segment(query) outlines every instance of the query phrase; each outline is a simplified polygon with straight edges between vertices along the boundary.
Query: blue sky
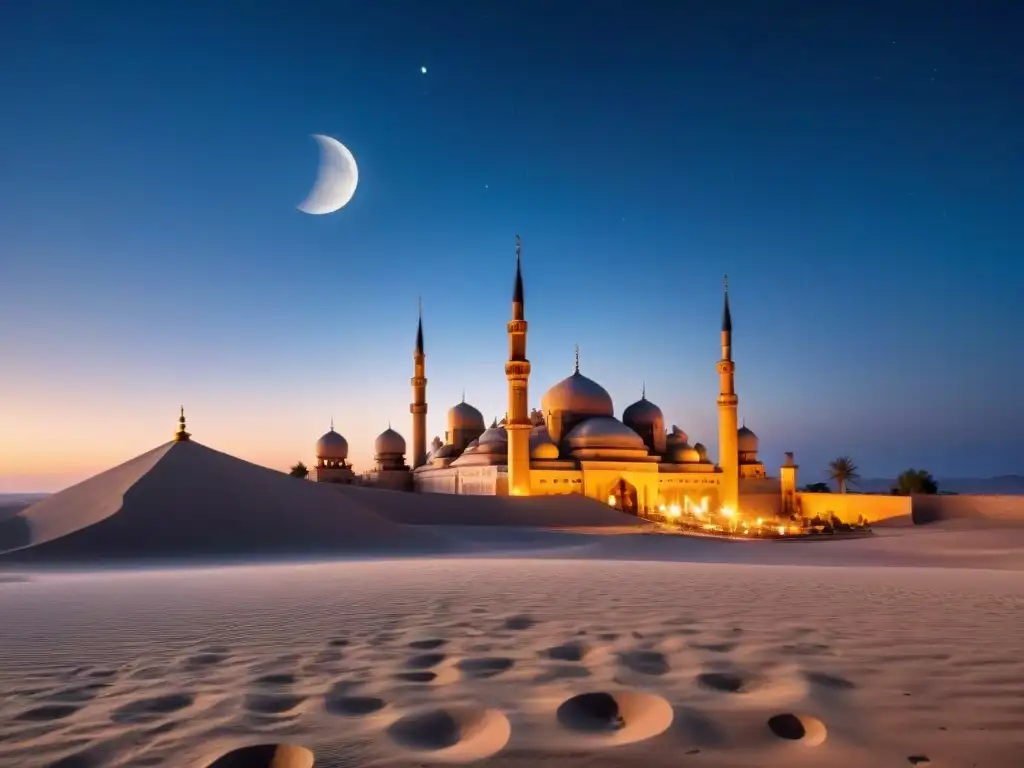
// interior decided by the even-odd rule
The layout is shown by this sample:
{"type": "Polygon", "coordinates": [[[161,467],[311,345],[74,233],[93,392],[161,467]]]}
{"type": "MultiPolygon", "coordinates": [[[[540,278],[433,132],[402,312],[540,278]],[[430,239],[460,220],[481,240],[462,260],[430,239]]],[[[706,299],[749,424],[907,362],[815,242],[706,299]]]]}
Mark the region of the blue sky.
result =
{"type": "Polygon", "coordinates": [[[1007,473],[1023,469],[1021,224],[1024,217],[1024,52],[1013,40],[1024,14],[1015,4],[927,3],[620,3],[467,2],[442,3],[77,3],[17,4],[0,22],[0,170],[0,418],[0,490],[51,490],[165,441],[183,402],[198,440],[273,467],[312,457],[312,445],[333,416],[362,468],[370,462],[373,437],[391,422],[408,436],[411,362],[418,296],[424,297],[431,435],[444,432],[444,411],[465,395],[490,418],[505,412],[504,361],[516,233],[522,235],[533,401],[572,369],[574,343],[581,346],[582,370],[610,390],[618,412],[639,396],[641,381],[672,422],[713,448],[722,274],[730,273],[741,416],[759,433],[769,469],[793,449],[810,483],[837,454],[851,454],[866,475],[891,475],[913,464],[945,476],[1007,473]],[[337,214],[313,218],[295,210],[315,179],[318,155],[312,132],[333,135],[353,150],[361,183],[352,202],[337,214]]]}

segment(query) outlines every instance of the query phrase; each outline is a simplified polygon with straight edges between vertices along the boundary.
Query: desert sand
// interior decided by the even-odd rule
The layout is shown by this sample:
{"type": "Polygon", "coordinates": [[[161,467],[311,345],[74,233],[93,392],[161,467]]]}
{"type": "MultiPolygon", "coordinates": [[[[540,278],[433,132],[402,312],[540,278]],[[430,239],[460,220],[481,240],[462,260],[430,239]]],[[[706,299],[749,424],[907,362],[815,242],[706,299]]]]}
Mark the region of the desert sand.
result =
{"type": "Polygon", "coordinates": [[[1024,763],[1024,527],[975,521],[881,527],[872,538],[844,541],[736,542],[655,534],[649,527],[584,499],[461,499],[317,487],[192,444],[163,447],[0,521],[0,541],[16,547],[0,557],[0,766],[290,768],[442,764],[598,766],[1016,766],[1024,763]],[[291,562],[238,564],[249,554],[291,562]],[[228,565],[200,565],[181,556],[197,554],[228,565]]]}

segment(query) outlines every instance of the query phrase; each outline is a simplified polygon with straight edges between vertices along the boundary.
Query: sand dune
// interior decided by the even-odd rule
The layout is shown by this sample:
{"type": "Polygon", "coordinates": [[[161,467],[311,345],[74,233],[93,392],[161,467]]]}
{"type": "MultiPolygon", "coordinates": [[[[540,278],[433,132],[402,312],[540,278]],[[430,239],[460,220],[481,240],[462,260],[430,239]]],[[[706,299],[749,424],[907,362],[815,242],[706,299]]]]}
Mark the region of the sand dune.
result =
{"type": "Polygon", "coordinates": [[[5,651],[0,673],[0,765],[183,768],[327,768],[465,763],[515,768],[544,764],[576,766],[848,767],[872,765],[1012,766],[1024,755],[1024,660],[1018,651],[1024,586],[1018,574],[976,570],[761,567],[681,563],[442,558],[131,573],[32,575],[29,581],[0,585],[0,645],[5,651]]]}
{"type": "Polygon", "coordinates": [[[370,556],[451,552],[456,547],[435,532],[399,525],[324,487],[295,479],[192,442],[169,443],[48,498],[0,522],[0,559],[4,562],[79,562],[94,565],[108,561],[275,555],[309,556],[326,555],[370,556]]]}

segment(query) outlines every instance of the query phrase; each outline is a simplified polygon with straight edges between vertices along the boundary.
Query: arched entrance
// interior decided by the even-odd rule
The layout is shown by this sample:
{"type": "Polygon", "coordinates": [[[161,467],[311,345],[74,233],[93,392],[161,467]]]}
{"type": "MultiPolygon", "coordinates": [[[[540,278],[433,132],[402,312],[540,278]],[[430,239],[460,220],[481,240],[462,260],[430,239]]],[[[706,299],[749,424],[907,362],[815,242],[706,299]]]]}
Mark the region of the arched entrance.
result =
{"type": "Polygon", "coordinates": [[[614,483],[609,491],[608,498],[609,505],[624,512],[635,515],[639,515],[638,496],[636,487],[623,478],[621,478],[614,483]]]}

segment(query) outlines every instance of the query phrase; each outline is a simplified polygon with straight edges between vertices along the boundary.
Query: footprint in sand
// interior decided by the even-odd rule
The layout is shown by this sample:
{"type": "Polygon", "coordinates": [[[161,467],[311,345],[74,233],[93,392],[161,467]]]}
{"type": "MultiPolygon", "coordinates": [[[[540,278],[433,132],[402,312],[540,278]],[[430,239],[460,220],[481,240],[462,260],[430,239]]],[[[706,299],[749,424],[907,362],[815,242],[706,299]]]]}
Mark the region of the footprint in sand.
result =
{"type": "Polygon", "coordinates": [[[718,692],[729,693],[740,693],[750,688],[750,682],[747,677],[739,673],[729,672],[708,672],[697,675],[697,681],[701,686],[718,692]]]}
{"type": "Polygon", "coordinates": [[[414,640],[408,643],[409,647],[416,650],[434,650],[443,646],[448,642],[444,639],[440,638],[426,638],[424,639],[414,640]]]}
{"type": "Polygon", "coordinates": [[[559,680],[587,678],[593,674],[587,667],[567,664],[555,664],[547,667],[537,674],[533,682],[540,684],[555,682],[559,680]]]}
{"type": "Polygon", "coordinates": [[[395,673],[394,677],[400,681],[416,683],[429,683],[435,681],[437,677],[436,672],[426,671],[409,671],[395,673]]]}
{"type": "Polygon", "coordinates": [[[261,744],[242,747],[226,753],[209,764],[208,768],[312,768],[314,764],[314,753],[302,746],[283,744],[261,744]]]}
{"type": "Polygon", "coordinates": [[[464,659],[458,662],[457,668],[471,678],[483,679],[494,677],[505,672],[513,667],[514,663],[513,659],[502,657],[482,657],[464,659]]]}
{"type": "Polygon", "coordinates": [[[46,722],[63,719],[68,717],[79,711],[80,707],[73,705],[50,704],[41,706],[27,710],[16,716],[14,719],[19,721],[38,722],[46,722]]]}
{"type": "Polygon", "coordinates": [[[673,709],[667,700],[654,694],[626,690],[609,692],[599,691],[585,693],[574,696],[563,702],[556,711],[557,722],[564,728],[572,732],[588,746],[609,746],[637,742],[657,736],[669,728],[673,720],[673,709]]]}
{"type": "Polygon", "coordinates": [[[622,665],[634,672],[651,676],[660,676],[665,674],[671,669],[663,653],[649,650],[635,650],[619,653],[619,660],[622,665]]]}
{"type": "Polygon", "coordinates": [[[697,650],[702,650],[717,653],[730,653],[738,647],[738,643],[726,641],[727,642],[709,643],[690,643],[690,647],[697,650]]]}
{"type": "Polygon", "coordinates": [[[306,700],[305,696],[282,694],[250,694],[245,697],[243,706],[250,714],[261,715],[282,715],[290,713],[306,700]]]}
{"type": "Polygon", "coordinates": [[[428,710],[408,715],[394,722],[388,729],[388,735],[396,745],[427,759],[450,762],[467,762],[484,759],[500,751],[507,743],[511,734],[511,726],[506,716],[497,710],[467,706],[428,710]]]}
{"type": "Polygon", "coordinates": [[[442,653],[426,653],[413,656],[406,660],[405,666],[409,669],[418,670],[429,669],[435,667],[444,662],[447,657],[442,653]]]}
{"type": "Polygon", "coordinates": [[[381,698],[369,696],[360,696],[338,695],[328,693],[325,697],[325,708],[329,713],[345,717],[364,717],[379,712],[385,708],[386,702],[381,698]]]}
{"type": "Polygon", "coordinates": [[[530,616],[525,614],[521,614],[506,618],[502,626],[506,629],[519,631],[529,629],[536,625],[536,621],[530,616]]]}
{"type": "Polygon", "coordinates": [[[230,657],[229,649],[221,646],[215,646],[201,649],[196,653],[186,658],[183,664],[188,668],[193,669],[217,665],[222,663],[230,657]]]}
{"type": "Polygon", "coordinates": [[[329,640],[327,644],[329,648],[342,648],[347,647],[350,643],[349,638],[340,637],[329,640]]]}
{"type": "Polygon", "coordinates": [[[827,730],[823,722],[809,715],[802,715],[789,713],[772,716],[767,722],[768,727],[773,734],[782,739],[799,741],[806,746],[817,746],[824,742],[827,736],[827,730]]]}
{"type": "Polygon", "coordinates": [[[851,690],[857,687],[852,681],[839,676],[821,672],[811,671],[805,671],[803,674],[806,680],[813,685],[832,690],[851,690]]]}
{"type": "Polygon", "coordinates": [[[59,703],[74,704],[85,704],[99,696],[104,690],[110,688],[112,684],[105,682],[95,682],[82,685],[72,686],[55,692],[50,698],[59,703]]]}
{"type": "Polygon", "coordinates": [[[543,655],[551,659],[558,661],[581,662],[587,656],[590,651],[590,647],[581,642],[575,641],[571,641],[566,643],[548,648],[543,651],[543,655]]]}
{"type": "Polygon", "coordinates": [[[253,684],[268,686],[287,686],[292,685],[297,681],[297,676],[293,673],[273,673],[264,675],[255,679],[253,684]]]}
{"type": "Polygon", "coordinates": [[[136,700],[120,707],[111,714],[111,720],[120,724],[145,724],[156,721],[168,715],[186,708],[192,705],[195,697],[186,693],[176,693],[157,697],[136,700]]]}

